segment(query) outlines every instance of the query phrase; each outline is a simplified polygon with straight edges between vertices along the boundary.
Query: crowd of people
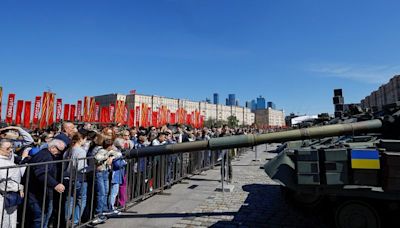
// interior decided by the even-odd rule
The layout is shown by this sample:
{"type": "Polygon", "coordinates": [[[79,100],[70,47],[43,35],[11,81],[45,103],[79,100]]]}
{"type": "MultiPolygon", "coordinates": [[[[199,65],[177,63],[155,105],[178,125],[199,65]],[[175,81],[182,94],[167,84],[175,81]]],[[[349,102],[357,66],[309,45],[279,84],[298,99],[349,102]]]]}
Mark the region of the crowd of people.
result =
{"type": "MultiPolygon", "coordinates": [[[[0,189],[1,227],[14,227],[21,226],[22,219],[27,227],[47,227],[57,224],[69,224],[73,226],[88,220],[92,211],[94,215],[93,225],[105,222],[108,215],[117,215],[121,212],[117,209],[124,206],[127,202],[127,160],[124,156],[127,151],[136,148],[186,142],[240,134],[254,133],[256,129],[246,128],[240,128],[232,129],[227,126],[196,129],[183,125],[165,125],[159,128],[153,126],[148,128],[138,127],[128,128],[124,126],[99,126],[88,123],[78,126],[71,122],[65,122],[60,125],[45,129],[28,130],[17,126],[7,126],[0,129],[0,189]],[[27,201],[25,211],[23,219],[20,212],[24,200],[27,201]],[[88,210],[90,201],[94,201],[94,209],[88,210]],[[92,194],[87,194],[92,188],[96,192],[92,194]],[[91,185],[93,179],[94,186],[91,185]]],[[[143,171],[148,164],[142,158],[135,163],[135,167],[131,172],[143,171]]],[[[171,176],[167,173],[166,178],[167,182],[171,180],[171,176]]],[[[173,170],[172,166],[168,165],[167,170],[173,170]]]]}

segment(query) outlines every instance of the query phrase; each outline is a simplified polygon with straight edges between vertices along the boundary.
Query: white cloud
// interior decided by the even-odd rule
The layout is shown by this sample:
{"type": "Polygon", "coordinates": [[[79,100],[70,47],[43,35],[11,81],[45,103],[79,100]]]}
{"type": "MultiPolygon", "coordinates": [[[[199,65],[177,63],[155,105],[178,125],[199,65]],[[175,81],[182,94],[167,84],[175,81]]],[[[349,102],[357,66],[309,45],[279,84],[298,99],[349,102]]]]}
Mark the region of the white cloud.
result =
{"type": "Polygon", "coordinates": [[[333,64],[313,64],[306,70],[316,73],[321,76],[328,77],[332,77],[343,78],[351,80],[358,81],[365,83],[376,84],[382,84],[386,83],[395,75],[400,73],[400,65],[381,65],[369,66],[355,65],[333,64]]]}

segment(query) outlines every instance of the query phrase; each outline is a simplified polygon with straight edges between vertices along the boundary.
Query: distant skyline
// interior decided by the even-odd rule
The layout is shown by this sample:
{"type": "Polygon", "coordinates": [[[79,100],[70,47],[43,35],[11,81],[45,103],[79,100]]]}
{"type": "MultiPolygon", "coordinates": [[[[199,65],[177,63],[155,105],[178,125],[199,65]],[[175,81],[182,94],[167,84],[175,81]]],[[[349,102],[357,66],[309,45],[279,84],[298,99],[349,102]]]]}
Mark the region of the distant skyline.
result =
{"type": "Polygon", "coordinates": [[[28,2],[0,1],[0,84],[3,88],[2,116],[4,117],[7,95],[12,92],[17,94],[16,99],[30,100],[50,89],[66,103],[74,103],[85,96],[92,96],[111,93],[127,93],[134,88],[140,94],[155,95],[199,101],[212,98],[214,92],[219,93],[220,103],[224,103],[229,94],[235,94],[241,106],[261,95],[268,101],[272,101],[287,114],[293,112],[297,114],[317,114],[323,112],[333,113],[333,89],[342,87],[345,103],[356,103],[400,72],[399,54],[400,22],[397,17],[400,7],[399,1],[346,0],[328,1],[306,0],[294,1],[190,0],[117,1],[90,0],[86,1],[32,1],[28,2]]]}

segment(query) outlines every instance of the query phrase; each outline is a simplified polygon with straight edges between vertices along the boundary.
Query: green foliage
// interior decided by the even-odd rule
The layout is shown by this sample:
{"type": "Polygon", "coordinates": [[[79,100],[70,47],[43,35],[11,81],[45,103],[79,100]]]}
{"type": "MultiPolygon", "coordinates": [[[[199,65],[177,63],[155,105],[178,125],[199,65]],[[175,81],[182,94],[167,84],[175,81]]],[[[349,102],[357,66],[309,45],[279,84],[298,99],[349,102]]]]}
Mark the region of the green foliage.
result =
{"type": "Polygon", "coordinates": [[[223,120],[217,120],[210,117],[208,119],[204,121],[204,126],[209,128],[216,127],[221,127],[226,124],[228,124],[228,122],[223,120]]]}
{"type": "Polygon", "coordinates": [[[228,119],[228,123],[227,123],[229,128],[233,128],[238,127],[239,120],[235,117],[237,116],[229,116],[228,119]]]}

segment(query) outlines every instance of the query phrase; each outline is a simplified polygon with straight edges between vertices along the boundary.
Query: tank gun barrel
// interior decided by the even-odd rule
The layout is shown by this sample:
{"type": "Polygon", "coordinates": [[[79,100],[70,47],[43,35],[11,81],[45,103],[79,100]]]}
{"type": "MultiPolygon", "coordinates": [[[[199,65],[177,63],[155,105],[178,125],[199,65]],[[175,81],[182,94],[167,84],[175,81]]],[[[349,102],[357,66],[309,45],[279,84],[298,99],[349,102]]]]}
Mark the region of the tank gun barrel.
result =
{"type": "Polygon", "coordinates": [[[212,138],[207,141],[202,141],[188,142],[177,144],[171,144],[158,146],[133,149],[126,154],[126,158],[135,158],[148,156],[152,156],[172,154],[182,152],[189,152],[203,150],[209,150],[224,149],[246,147],[269,143],[276,143],[288,141],[320,138],[365,132],[381,129],[383,124],[380,119],[375,119],[373,120],[363,121],[354,123],[330,125],[292,130],[281,132],[268,133],[259,135],[253,134],[233,136],[217,138],[212,138]]]}

